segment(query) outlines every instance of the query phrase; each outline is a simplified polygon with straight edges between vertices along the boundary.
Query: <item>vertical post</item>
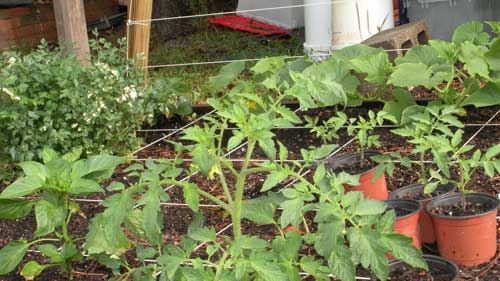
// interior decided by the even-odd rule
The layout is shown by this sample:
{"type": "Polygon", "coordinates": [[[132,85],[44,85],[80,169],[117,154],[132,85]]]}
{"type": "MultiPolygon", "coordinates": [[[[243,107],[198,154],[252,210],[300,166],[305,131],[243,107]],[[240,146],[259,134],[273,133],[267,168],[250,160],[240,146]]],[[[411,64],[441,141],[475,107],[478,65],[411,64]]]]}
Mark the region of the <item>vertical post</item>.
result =
{"type": "Polygon", "coordinates": [[[83,0],[54,0],[53,4],[56,21],[58,37],[60,43],[65,45],[67,49],[75,51],[78,59],[87,66],[89,57],[89,47],[85,13],[83,0]]]}
{"type": "Polygon", "coordinates": [[[147,72],[149,49],[150,32],[153,0],[129,0],[128,5],[129,20],[128,26],[129,30],[128,34],[129,46],[128,52],[129,58],[133,58],[137,66],[141,66],[143,68],[145,77],[145,85],[147,82],[147,72]]]}

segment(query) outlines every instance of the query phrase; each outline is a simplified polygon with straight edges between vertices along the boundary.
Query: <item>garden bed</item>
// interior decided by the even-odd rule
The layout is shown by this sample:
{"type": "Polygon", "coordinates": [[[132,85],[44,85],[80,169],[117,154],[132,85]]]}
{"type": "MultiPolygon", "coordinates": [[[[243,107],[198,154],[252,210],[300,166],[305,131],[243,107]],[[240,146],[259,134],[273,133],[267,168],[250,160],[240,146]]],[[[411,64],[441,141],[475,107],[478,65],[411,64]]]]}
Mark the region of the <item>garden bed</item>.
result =
{"type": "MultiPolygon", "coordinates": [[[[185,205],[182,190],[174,187],[168,190],[171,201],[163,206],[165,230],[163,238],[170,243],[178,243],[181,235],[187,233],[187,227],[193,216],[193,212],[185,205]]],[[[321,145],[322,141],[309,132],[307,128],[289,128],[275,130],[277,140],[281,141],[289,150],[288,159],[300,159],[300,149],[312,145],[316,146],[321,145]]],[[[0,248],[11,240],[22,238],[32,238],[36,226],[34,218],[31,214],[25,219],[17,221],[0,220],[0,248]]],[[[495,258],[489,263],[469,268],[462,268],[460,280],[497,280],[500,269],[500,262],[495,258]]],[[[231,229],[225,229],[231,222],[230,218],[221,210],[207,201],[202,201],[206,226],[214,227],[217,232],[222,231],[226,234],[231,234],[231,229]]],[[[500,107],[490,107],[481,109],[469,109],[467,117],[463,120],[466,124],[464,140],[475,134],[480,127],[476,125],[485,123],[500,107]]],[[[81,202],[81,211],[73,218],[70,231],[74,233],[86,233],[89,219],[103,210],[97,202],[81,202]]],[[[471,142],[478,148],[483,149],[499,141],[500,136],[500,116],[496,116],[471,142]]],[[[377,133],[381,135],[381,143],[380,152],[400,151],[407,154],[411,149],[403,139],[389,133],[391,128],[378,128],[377,133]]],[[[97,265],[92,263],[76,265],[76,280],[105,280],[108,276],[109,272],[97,265]]],[[[172,148],[167,142],[161,141],[137,153],[137,157],[142,159],[153,158],[169,158],[173,156],[172,148]]],[[[413,169],[398,166],[393,177],[388,178],[388,187],[391,191],[414,182],[415,173],[413,169]]],[[[473,180],[478,191],[497,195],[500,191],[500,177],[489,179],[480,173],[473,180]]],[[[274,227],[259,226],[245,220],[242,226],[243,233],[257,235],[268,241],[277,234],[274,227]]],[[[266,174],[255,174],[248,178],[244,196],[247,199],[256,197],[266,177],[266,174]]],[[[217,179],[210,181],[196,175],[191,178],[202,189],[216,196],[224,196],[217,179]]],[[[47,270],[35,280],[67,280],[65,276],[60,274],[55,270],[47,270]]],[[[178,120],[170,125],[168,121],[160,122],[161,126],[154,128],[148,128],[145,130],[172,129],[188,124],[190,120],[178,120]]],[[[164,136],[163,132],[141,131],[139,135],[145,138],[145,144],[149,144],[164,136]]],[[[314,116],[319,116],[326,119],[332,114],[330,109],[306,111],[303,115],[314,116]]],[[[135,178],[128,178],[121,174],[122,165],[114,175],[113,180],[125,183],[133,182],[135,178]]],[[[242,159],[245,149],[244,147],[233,152],[228,158],[235,160],[242,159]]],[[[346,111],[351,115],[366,114],[366,108],[354,108],[346,111]]],[[[257,150],[252,157],[256,163],[265,159],[262,151],[257,150]]],[[[342,131],[341,136],[337,142],[341,146],[347,143],[351,139],[342,131]]],[[[430,245],[423,248],[424,253],[437,254],[435,246],[430,245]]],[[[339,154],[356,150],[354,145],[350,144],[342,148],[339,154]]],[[[102,200],[111,194],[101,194],[87,198],[91,200],[102,200]]],[[[1,280],[22,280],[14,273],[8,276],[3,276],[1,280]]],[[[36,253],[30,253],[24,260],[34,259],[44,261],[36,253]]],[[[278,190],[287,184],[286,180],[274,189],[278,190]]],[[[228,183],[235,183],[228,171],[228,183]]],[[[168,140],[178,140],[177,134],[168,138],[168,140]]],[[[311,250],[302,249],[307,252],[311,250]]]]}

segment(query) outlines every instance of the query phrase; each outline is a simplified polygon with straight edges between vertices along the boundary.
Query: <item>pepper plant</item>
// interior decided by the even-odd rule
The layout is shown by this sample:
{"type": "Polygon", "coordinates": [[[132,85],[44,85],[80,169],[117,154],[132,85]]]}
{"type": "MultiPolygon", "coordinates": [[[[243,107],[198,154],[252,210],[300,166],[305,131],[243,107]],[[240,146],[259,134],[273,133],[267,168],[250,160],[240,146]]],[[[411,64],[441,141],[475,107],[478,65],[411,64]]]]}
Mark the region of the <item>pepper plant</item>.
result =
{"type": "Polygon", "coordinates": [[[367,118],[362,116],[349,118],[345,112],[339,112],[334,116],[325,121],[323,121],[321,125],[318,125],[319,121],[318,118],[313,119],[306,116],[307,126],[311,128],[311,132],[315,133],[319,137],[323,139],[324,141],[329,142],[334,138],[339,138],[338,130],[343,127],[347,127],[347,132],[348,136],[354,136],[358,145],[358,151],[360,155],[360,162],[363,166],[365,162],[365,153],[367,149],[380,146],[379,135],[374,134],[373,132],[377,126],[383,125],[385,120],[396,122],[394,116],[384,111],[379,111],[376,113],[370,110],[367,118]]]}
{"type": "MultiPolygon", "coordinates": [[[[443,134],[434,136],[430,136],[426,138],[432,147],[432,152],[438,169],[434,168],[430,168],[430,174],[434,180],[426,185],[425,192],[430,193],[436,189],[439,183],[446,183],[451,180],[455,183],[459,191],[464,195],[470,192],[470,184],[476,172],[483,169],[487,176],[493,177],[500,172],[500,160],[496,159],[500,154],[500,144],[496,144],[489,148],[484,153],[479,149],[474,150],[474,145],[468,144],[462,146],[463,130],[457,130],[452,136],[443,134]],[[457,178],[453,178],[450,167],[458,167],[457,178]]],[[[465,197],[462,201],[464,210],[466,207],[465,197]]]]}
{"type": "Polygon", "coordinates": [[[23,218],[32,213],[33,206],[37,227],[33,239],[29,241],[23,239],[11,241],[7,245],[0,249],[0,275],[6,274],[14,270],[23,258],[29,249],[33,246],[49,259],[48,263],[42,265],[35,261],[30,261],[24,265],[21,273],[26,279],[31,280],[47,268],[56,266],[60,267],[67,272],[70,279],[73,277],[72,262],[83,260],[82,250],[77,242],[82,237],[74,237],[69,230],[71,219],[79,210],[79,205],[74,199],[79,196],[102,192],[104,191],[98,183],[111,177],[113,171],[117,165],[123,162],[123,158],[103,155],[90,157],[86,159],[79,159],[81,151],[77,150],[61,156],[51,149],[45,148],[40,152],[40,159],[43,159],[43,163],[28,161],[19,164],[23,171],[24,176],[5,188],[0,195],[0,219],[18,219],[23,218]]]}
{"type": "Polygon", "coordinates": [[[407,139],[408,143],[415,146],[411,151],[411,155],[415,155],[417,159],[411,159],[407,156],[400,153],[392,153],[381,156],[377,156],[374,160],[383,165],[385,170],[391,175],[395,167],[395,160],[398,160],[403,166],[410,167],[412,163],[416,163],[420,168],[418,179],[419,183],[424,184],[428,183],[430,166],[426,161],[426,156],[432,157],[436,162],[440,160],[433,151],[432,143],[429,142],[429,137],[442,134],[450,137],[454,135],[452,128],[464,128],[463,124],[457,117],[465,114],[464,108],[454,105],[447,105],[440,102],[431,102],[425,106],[412,106],[404,110],[402,114],[401,127],[391,130],[391,132],[407,139]]]}

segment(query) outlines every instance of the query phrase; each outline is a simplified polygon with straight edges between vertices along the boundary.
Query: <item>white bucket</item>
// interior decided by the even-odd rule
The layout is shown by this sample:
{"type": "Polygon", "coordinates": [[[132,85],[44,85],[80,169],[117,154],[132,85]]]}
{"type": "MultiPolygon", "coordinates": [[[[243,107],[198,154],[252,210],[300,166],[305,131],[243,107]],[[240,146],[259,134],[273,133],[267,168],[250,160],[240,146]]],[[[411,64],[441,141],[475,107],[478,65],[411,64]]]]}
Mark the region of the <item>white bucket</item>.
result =
{"type": "Polygon", "coordinates": [[[321,60],[329,56],[331,51],[332,35],[331,25],[332,19],[332,12],[331,3],[326,0],[304,0],[305,7],[304,8],[305,32],[305,38],[304,49],[305,53],[311,54],[313,59],[321,60]]]}
{"type": "Polygon", "coordinates": [[[394,27],[394,13],[393,0],[354,0],[350,1],[333,1],[332,8],[332,49],[336,50],[359,43],[379,32],[394,27]]]}

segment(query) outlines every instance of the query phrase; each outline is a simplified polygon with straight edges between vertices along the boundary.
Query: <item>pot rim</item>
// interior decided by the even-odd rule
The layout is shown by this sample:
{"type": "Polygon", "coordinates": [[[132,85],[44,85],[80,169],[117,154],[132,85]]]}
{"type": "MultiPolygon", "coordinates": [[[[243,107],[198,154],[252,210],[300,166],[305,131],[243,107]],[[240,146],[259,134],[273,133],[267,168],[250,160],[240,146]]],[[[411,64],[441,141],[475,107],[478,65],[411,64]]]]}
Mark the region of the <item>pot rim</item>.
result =
{"type": "MultiPolygon", "coordinates": [[[[355,152],[348,152],[337,156],[335,155],[331,157],[319,162],[318,164],[324,163],[325,164],[329,162],[330,161],[337,160],[334,162],[343,161],[341,160],[357,157],[361,153],[357,151],[355,152]]],[[[374,167],[365,171],[355,174],[356,175],[362,175],[370,173],[376,170],[382,164],[379,164],[374,167]]],[[[367,150],[364,152],[366,157],[368,155],[366,154],[377,155],[384,155],[380,152],[375,150],[367,150]]],[[[332,168],[328,168],[326,169],[332,170],[337,168],[341,168],[347,166],[345,165],[339,165],[336,167],[332,168]]]]}
{"type": "Polygon", "coordinates": [[[397,198],[395,199],[388,199],[383,201],[388,205],[388,202],[392,202],[396,201],[402,202],[404,201],[414,203],[415,201],[418,205],[418,208],[414,210],[410,213],[402,216],[396,216],[396,219],[402,219],[413,216],[419,213],[420,213],[423,208],[421,201],[410,199],[397,198]]]}
{"type": "MultiPolygon", "coordinates": [[[[459,268],[456,263],[450,260],[443,257],[434,255],[424,254],[422,256],[425,261],[435,261],[442,262],[450,266],[450,268],[453,268],[453,271],[454,275],[452,281],[456,280],[458,276],[460,271],[459,268]]],[[[389,267],[401,264],[405,264],[405,262],[398,260],[393,260],[389,262],[389,267]]]]}
{"type": "Polygon", "coordinates": [[[495,200],[495,206],[491,209],[482,213],[473,215],[457,216],[448,216],[444,215],[436,214],[432,212],[432,208],[437,205],[443,200],[463,196],[459,193],[457,194],[452,194],[439,198],[435,198],[429,202],[425,208],[426,211],[430,216],[443,219],[455,220],[459,220],[475,218],[482,217],[492,213],[497,212],[500,207],[500,198],[484,193],[473,193],[465,194],[466,199],[467,201],[467,197],[481,197],[495,200]]]}
{"type": "MultiPolygon", "coordinates": [[[[428,198],[422,199],[410,199],[413,200],[424,202],[428,202],[434,199],[444,197],[449,195],[454,194],[457,189],[455,184],[450,182],[451,183],[446,184],[442,184],[439,186],[447,185],[451,185],[453,188],[449,191],[443,194],[442,194],[428,198]]],[[[391,197],[392,194],[394,194],[408,190],[416,187],[420,187],[422,189],[426,188],[424,184],[415,183],[413,184],[407,185],[390,192],[389,199],[405,199],[407,198],[403,198],[391,197]]]]}

